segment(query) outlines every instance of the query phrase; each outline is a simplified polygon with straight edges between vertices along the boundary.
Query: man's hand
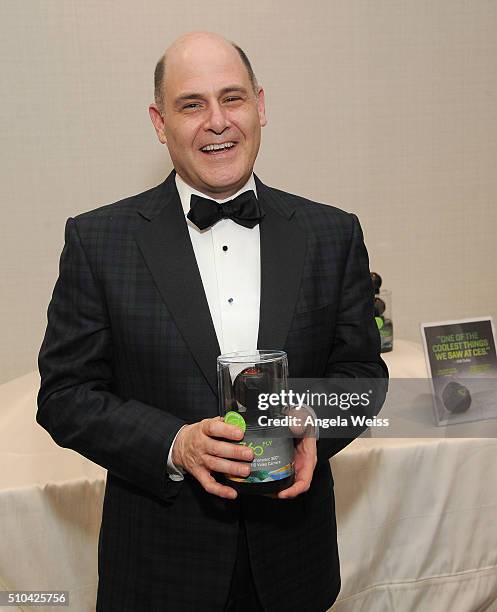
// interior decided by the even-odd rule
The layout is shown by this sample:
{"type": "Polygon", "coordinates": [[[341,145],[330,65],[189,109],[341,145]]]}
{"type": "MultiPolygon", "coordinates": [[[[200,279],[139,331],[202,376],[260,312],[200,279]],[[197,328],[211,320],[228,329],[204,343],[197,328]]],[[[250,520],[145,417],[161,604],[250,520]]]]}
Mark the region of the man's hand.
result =
{"type": "Polygon", "coordinates": [[[295,480],[293,485],[277,494],[277,498],[282,499],[289,499],[297,497],[301,493],[305,492],[309,489],[315,467],[317,463],[317,450],[315,437],[304,437],[299,439],[295,446],[295,480]]]}
{"type": "Polygon", "coordinates": [[[308,490],[310,486],[317,461],[316,431],[314,425],[305,425],[307,417],[311,416],[315,419],[315,413],[306,405],[298,407],[290,406],[284,409],[283,413],[295,419],[295,423],[290,426],[291,431],[295,436],[299,436],[298,441],[295,441],[295,480],[293,485],[275,495],[270,496],[282,499],[291,499],[308,490]]]}
{"type": "Polygon", "coordinates": [[[218,472],[240,477],[247,477],[250,473],[250,463],[254,456],[252,450],[244,446],[217,439],[222,438],[239,442],[244,437],[241,429],[235,426],[226,424],[221,417],[213,417],[183,427],[178,434],[172,450],[172,460],[175,465],[181,467],[194,476],[208,493],[232,500],[238,496],[235,489],[218,483],[210,472],[218,472]]]}

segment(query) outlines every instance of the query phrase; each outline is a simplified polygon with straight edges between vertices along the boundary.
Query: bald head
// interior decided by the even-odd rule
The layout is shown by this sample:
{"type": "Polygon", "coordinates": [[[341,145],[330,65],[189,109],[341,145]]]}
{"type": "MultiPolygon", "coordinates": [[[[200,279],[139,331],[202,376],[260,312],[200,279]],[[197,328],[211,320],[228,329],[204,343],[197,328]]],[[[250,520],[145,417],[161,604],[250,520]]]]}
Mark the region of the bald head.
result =
{"type": "Polygon", "coordinates": [[[244,186],[251,176],[261,140],[261,128],[266,125],[264,90],[259,86],[254,87],[255,77],[252,79],[241,54],[234,44],[217,35],[205,32],[195,32],[183,36],[177,40],[166,50],[163,60],[165,68],[155,71],[159,81],[156,85],[157,101],[149,106],[149,114],[160,143],[167,146],[176,173],[191,187],[210,197],[221,199],[229,197],[244,186]],[[167,75],[164,81],[164,71],[167,75]]]}
{"type": "Polygon", "coordinates": [[[203,56],[207,53],[216,54],[222,53],[231,54],[235,53],[247,71],[254,94],[258,93],[258,84],[250,62],[244,51],[236,44],[217,34],[201,31],[196,31],[185,34],[176,39],[166,50],[157,63],[154,75],[154,94],[156,105],[160,110],[164,110],[164,90],[166,83],[166,64],[169,70],[185,61],[195,61],[195,55],[199,54],[203,56]]]}

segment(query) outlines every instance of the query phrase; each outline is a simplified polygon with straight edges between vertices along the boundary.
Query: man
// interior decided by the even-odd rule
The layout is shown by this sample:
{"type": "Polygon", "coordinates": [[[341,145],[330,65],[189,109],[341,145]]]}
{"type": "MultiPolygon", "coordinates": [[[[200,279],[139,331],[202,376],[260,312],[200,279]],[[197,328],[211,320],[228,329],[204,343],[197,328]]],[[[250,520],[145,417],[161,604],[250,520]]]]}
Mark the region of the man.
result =
{"type": "Polygon", "coordinates": [[[373,312],[368,260],[357,217],[266,186],[252,173],[266,119],[264,97],[244,52],[223,38],[203,31],[182,36],[169,48],[155,70],[156,102],[148,109],[160,142],[167,145],[175,169],[161,185],[126,200],[68,219],[58,279],[48,313],[48,325],[39,360],[42,379],[37,419],[60,445],[74,449],[108,470],[99,545],[99,585],[96,609],[108,612],[216,610],[324,611],[334,602],[340,587],[332,479],[328,459],[351,440],[303,438],[296,441],[295,484],[275,497],[240,496],[217,477],[218,473],[247,476],[253,452],[236,443],[242,436],[238,428],[224,423],[218,415],[216,359],[221,352],[253,348],[287,350],[292,377],[386,377],[373,312]]]}

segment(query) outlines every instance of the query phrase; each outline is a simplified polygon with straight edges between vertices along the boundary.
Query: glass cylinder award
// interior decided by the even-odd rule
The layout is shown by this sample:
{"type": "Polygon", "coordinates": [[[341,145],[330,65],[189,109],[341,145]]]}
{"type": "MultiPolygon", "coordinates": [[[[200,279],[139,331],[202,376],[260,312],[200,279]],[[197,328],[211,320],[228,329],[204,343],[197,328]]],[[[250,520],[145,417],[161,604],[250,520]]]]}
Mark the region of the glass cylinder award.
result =
{"type": "Polygon", "coordinates": [[[393,347],[393,334],[392,311],[392,295],[390,290],[381,289],[382,283],[382,277],[378,274],[372,271],[371,278],[375,294],[374,301],[374,314],[376,323],[379,331],[381,343],[381,353],[392,351],[393,347]]]}
{"type": "Polygon", "coordinates": [[[254,455],[249,476],[241,477],[225,474],[227,484],[241,493],[252,494],[273,494],[289,487],[294,481],[294,444],[291,432],[288,428],[271,426],[272,420],[284,415],[285,406],[281,399],[288,390],[288,370],[287,357],[285,351],[254,350],[223,354],[217,358],[217,364],[220,414],[226,422],[240,427],[244,433],[243,439],[237,443],[250,447],[253,451],[254,455]]]}
{"type": "Polygon", "coordinates": [[[375,318],[379,331],[381,342],[381,353],[393,351],[393,334],[392,311],[392,298],[391,291],[382,289],[375,297],[375,318]]]}

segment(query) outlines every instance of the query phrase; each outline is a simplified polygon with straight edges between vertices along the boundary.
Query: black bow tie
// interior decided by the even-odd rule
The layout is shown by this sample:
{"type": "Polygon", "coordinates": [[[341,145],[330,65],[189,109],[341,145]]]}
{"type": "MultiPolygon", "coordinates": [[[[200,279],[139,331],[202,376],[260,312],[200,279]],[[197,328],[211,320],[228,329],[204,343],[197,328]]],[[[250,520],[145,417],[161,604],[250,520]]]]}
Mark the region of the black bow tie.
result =
{"type": "Polygon", "coordinates": [[[261,210],[260,206],[253,190],[249,190],[239,195],[235,198],[221,204],[213,200],[192,194],[191,199],[190,210],[187,216],[201,231],[213,225],[223,218],[228,218],[241,225],[248,228],[253,228],[263,218],[264,214],[261,210]]]}

